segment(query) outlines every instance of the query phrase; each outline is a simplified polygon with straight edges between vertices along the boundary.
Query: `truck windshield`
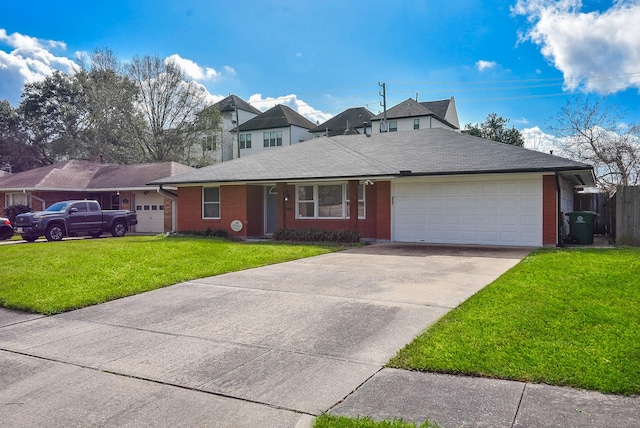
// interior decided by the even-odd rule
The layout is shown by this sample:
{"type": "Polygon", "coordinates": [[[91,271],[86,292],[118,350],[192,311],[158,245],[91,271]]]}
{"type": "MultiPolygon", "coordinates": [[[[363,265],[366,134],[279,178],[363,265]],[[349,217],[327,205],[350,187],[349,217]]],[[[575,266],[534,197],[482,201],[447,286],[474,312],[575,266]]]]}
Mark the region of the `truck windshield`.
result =
{"type": "Polygon", "coordinates": [[[46,209],[45,211],[51,212],[55,212],[64,211],[65,209],[69,204],[68,202],[57,202],[59,203],[55,203],[46,209]]]}

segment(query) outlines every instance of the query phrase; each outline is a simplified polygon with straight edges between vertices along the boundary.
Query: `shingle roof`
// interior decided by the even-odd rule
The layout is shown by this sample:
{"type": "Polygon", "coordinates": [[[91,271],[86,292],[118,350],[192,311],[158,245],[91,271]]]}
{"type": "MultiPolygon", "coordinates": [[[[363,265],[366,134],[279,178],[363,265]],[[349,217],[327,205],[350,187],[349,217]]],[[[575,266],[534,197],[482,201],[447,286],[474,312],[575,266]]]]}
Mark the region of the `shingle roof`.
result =
{"type": "Polygon", "coordinates": [[[104,164],[78,160],[71,160],[18,173],[0,179],[0,190],[87,190],[144,188],[149,181],[195,170],[188,166],[173,162],[146,164],[116,165],[104,164]]]}
{"type": "Polygon", "coordinates": [[[236,105],[238,109],[246,111],[257,114],[261,114],[260,110],[252,106],[241,98],[235,95],[231,94],[229,96],[213,104],[217,106],[220,112],[228,112],[235,111],[236,105]]]}
{"type": "Polygon", "coordinates": [[[157,180],[153,184],[193,184],[211,182],[252,182],[287,181],[324,178],[337,179],[362,177],[413,175],[438,175],[585,170],[591,175],[592,166],[544,153],[490,141],[441,128],[355,136],[321,137],[258,155],[226,162],[169,178],[157,180]]]}
{"type": "Polygon", "coordinates": [[[439,100],[423,102],[420,102],[420,104],[432,111],[439,117],[445,119],[446,115],[451,99],[447,99],[443,100],[439,100]]]}
{"type": "Polygon", "coordinates": [[[239,130],[242,131],[247,131],[288,127],[292,125],[307,129],[313,129],[316,125],[289,107],[284,105],[279,104],[240,125],[239,130]]]}
{"type": "MultiPolygon", "coordinates": [[[[310,130],[310,132],[325,132],[328,128],[328,136],[333,136],[344,135],[347,130],[347,124],[349,124],[349,130],[351,131],[355,128],[362,128],[364,123],[366,122],[370,125],[370,121],[375,115],[370,111],[364,107],[356,107],[354,108],[350,108],[342,112],[325,122],[310,130]]],[[[354,135],[354,132],[349,133],[354,135]]]]}
{"type": "MultiPolygon", "coordinates": [[[[456,130],[456,126],[448,122],[444,117],[437,114],[427,106],[433,102],[426,102],[420,103],[411,98],[410,98],[387,110],[386,119],[394,119],[415,117],[428,116],[432,116],[456,130]]],[[[384,117],[384,113],[381,113],[372,118],[372,120],[382,120],[384,117]]],[[[443,107],[438,102],[434,102],[433,107],[440,109],[443,107]]]]}

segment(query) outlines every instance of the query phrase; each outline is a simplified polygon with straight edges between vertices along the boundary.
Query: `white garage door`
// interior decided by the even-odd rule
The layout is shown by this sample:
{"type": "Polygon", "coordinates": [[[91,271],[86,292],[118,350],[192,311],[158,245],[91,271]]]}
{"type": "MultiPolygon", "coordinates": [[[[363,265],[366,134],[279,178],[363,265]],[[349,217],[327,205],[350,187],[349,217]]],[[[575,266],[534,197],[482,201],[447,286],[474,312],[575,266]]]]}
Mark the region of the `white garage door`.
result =
{"type": "Polygon", "coordinates": [[[141,233],[164,233],[164,197],[156,193],[151,193],[147,195],[140,193],[135,195],[135,208],[137,215],[138,223],[135,228],[135,231],[141,233]]]}
{"type": "Polygon", "coordinates": [[[462,178],[457,181],[442,181],[442,179],[396,181],[393,186],[393,241],[410,242],[526,246],[542,246],[542,181],[540,177],[520,179],[510,177],[496,179],[462,178]]]}

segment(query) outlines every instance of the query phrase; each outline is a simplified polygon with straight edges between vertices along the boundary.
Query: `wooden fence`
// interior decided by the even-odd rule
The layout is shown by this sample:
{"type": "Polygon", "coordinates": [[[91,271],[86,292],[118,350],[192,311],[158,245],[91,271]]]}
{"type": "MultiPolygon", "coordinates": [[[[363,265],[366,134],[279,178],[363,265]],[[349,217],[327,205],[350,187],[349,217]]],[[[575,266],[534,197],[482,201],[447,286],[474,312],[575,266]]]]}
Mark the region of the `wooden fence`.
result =
{"type": "Polygon", "coordinates": [[[621,245],[640,246],[640,186],[618,186],[615,197],[615,237],[616,245],[621,245]]]}
{"type": "Polygon", "coordinates": [[[599,234],[615,236],[615,217],[614,213],[615,205],[615,199],[610,199],[608,193],[579,193],[574,195],[574,211],[593,211],[599,215],[594,219],[593,230],[594,234],[599,234]]]}

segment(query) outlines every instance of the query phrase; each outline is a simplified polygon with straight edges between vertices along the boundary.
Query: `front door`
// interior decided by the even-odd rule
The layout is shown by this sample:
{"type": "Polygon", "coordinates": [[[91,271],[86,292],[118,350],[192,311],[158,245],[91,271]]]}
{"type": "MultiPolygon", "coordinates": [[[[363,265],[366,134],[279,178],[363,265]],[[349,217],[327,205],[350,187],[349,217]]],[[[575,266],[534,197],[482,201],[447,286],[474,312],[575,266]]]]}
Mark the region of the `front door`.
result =
{"type": "Polygon", "coordinates": [[[265,200],[265,234],[268,235],[273,234],[277,230],[278,226],[278,200],[279,202],[277,191],[275,186],[265,186],[265,191],[266,195],[265,200]]]}

